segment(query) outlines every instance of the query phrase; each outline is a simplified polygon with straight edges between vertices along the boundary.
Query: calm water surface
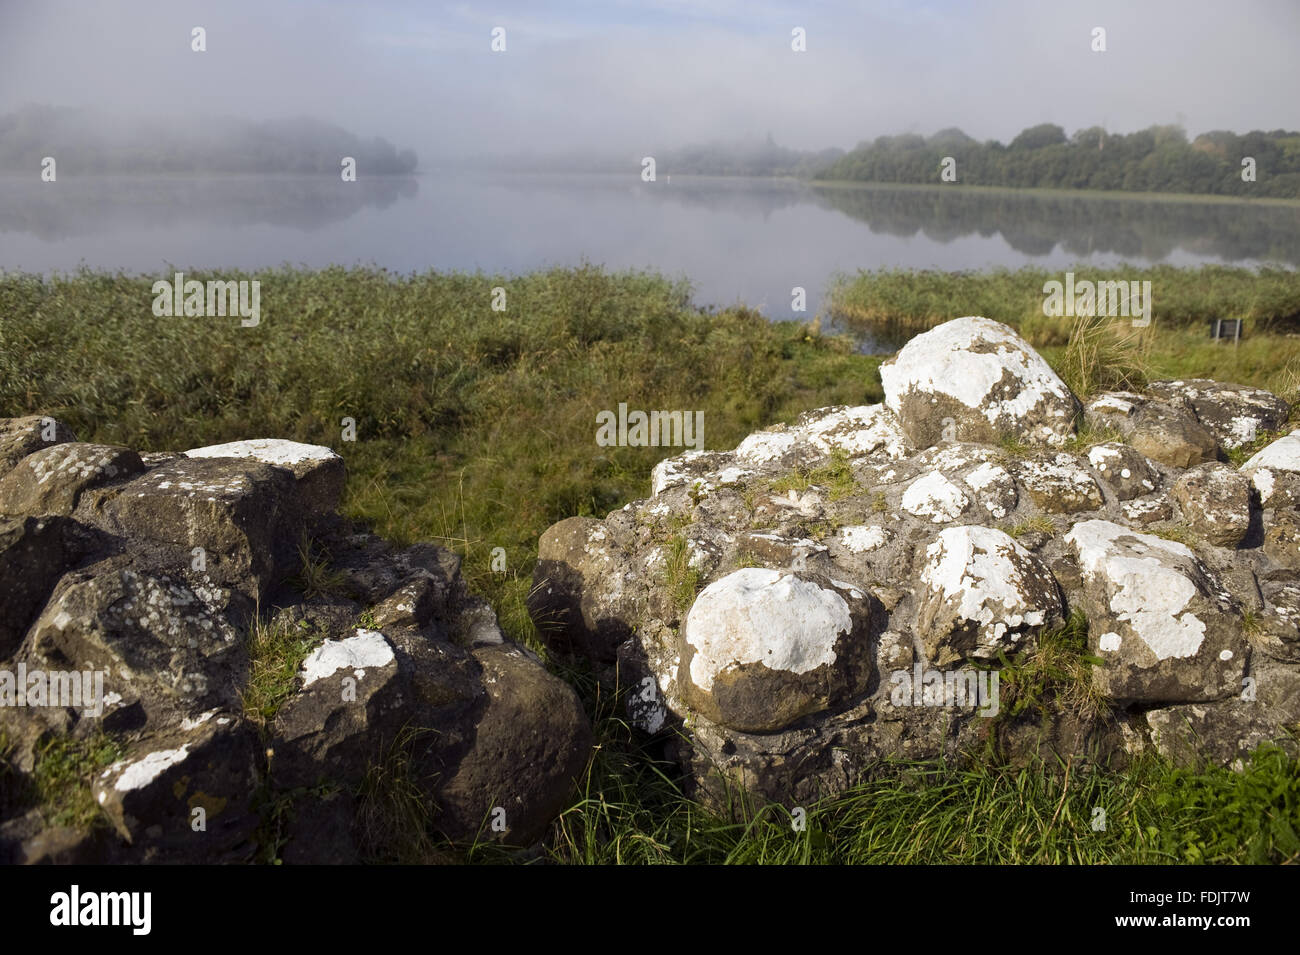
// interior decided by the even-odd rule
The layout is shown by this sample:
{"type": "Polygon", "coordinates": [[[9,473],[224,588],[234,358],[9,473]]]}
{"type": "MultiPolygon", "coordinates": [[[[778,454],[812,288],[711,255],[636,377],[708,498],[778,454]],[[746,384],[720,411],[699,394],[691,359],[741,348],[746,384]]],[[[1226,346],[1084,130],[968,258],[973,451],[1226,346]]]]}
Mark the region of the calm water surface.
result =
{"type": "Polygon", "coordinates": [[[1300,206],[975,191],[952,187],[817,187],[792,181],[675,177],[644,184],[637,176],[487,174],[458,171],[346,183],[328,178],[91,178],[42,183],[32,177],[0,178],[0,269],[67,272],[81,265],[164,276],[174,268],[256,268],[281,265],[375,264],[400,272],[461,269],[500,274],[587,262],[613,269],[652,269],[690,280],[696,304],[722,306],[742,301],[774,318],[791,317],[791,288],[807,289],[809,316],[817,313],[835,273],[882,267],[977,269],[991,267],[1203,263],[1300,265],[1300,206]]]}

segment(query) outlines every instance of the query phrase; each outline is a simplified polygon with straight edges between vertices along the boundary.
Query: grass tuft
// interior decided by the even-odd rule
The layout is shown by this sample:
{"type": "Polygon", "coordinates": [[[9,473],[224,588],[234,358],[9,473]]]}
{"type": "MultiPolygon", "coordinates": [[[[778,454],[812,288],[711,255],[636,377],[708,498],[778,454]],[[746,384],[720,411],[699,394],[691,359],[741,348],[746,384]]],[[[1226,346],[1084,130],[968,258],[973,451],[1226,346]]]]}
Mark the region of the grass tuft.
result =
{"type": "Polygon", "coordinates": [[[109,824],[94,797],[91,784],[98,773],[124,757],[125,749],[121,742],[101,732],[84,739],[78,739],[68,736],[54,736],[37,749],[33,777],[35,797],[48,824],[78,828],[93,828],[109,824]]]}
{"type": "Polygon", "coordinates": [[[322,641],[321,635],[305,621],[300,621],[296,626],[285,623],[273,624],[256,619],[247,638],[247,650],[250,661],[250,674],[248,683],[242,694],[243,713],[246,717],[264,731],[274,719],[280,708],[296,690],[299,670],[310,651],[322,641]]]}

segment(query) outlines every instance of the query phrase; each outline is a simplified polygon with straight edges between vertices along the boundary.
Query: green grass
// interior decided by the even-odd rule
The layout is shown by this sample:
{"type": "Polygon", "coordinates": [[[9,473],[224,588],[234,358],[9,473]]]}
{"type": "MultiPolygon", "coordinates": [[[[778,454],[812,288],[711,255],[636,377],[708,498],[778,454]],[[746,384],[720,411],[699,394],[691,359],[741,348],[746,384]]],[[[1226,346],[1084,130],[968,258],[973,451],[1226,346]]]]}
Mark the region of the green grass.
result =
{"type": "Polygon", "coordinates": [[[296,690],[298,673],[304,660],[314,647],[321,642],[322,636],[303,620],[296,626],[266,623],[259,616],[250,629],[246,643],[250,661],[249,682],[242,695],[244,716],[263,729],[274,720],[280,708],[296,690]]]}
{"type": "Polygon", "coordinates": [[[32,779],[35,787],[35,796],[48,825],[91,828],[109,824],[93,795],[91,782],[101,771],[124,757],[125,749],[119,741],[102,732],[83,739],[66,736],[55,736],[41,745],[37,751],[32,779]]]}
{"type": "MultiPolygon", "coordinates": [[[[350,471],[343,510],[399,543],[431,538],[461,552],[469,585],[491,600],[511,637],[541,648],[525,607],[539,535],[559,518],[605,513],[647,494],[650,467],[679,449],[598,447],[594,415],[626,401],[631,409],[704,410],[705,447],[728,448],[753,431],[821,406],[880,402],[879,359],[856,354],[853,343],[796,323],[771,323],[743,307],[708,313],[689,307],[686,287],[657,276],[584,268],[508,276],[453,274],[394,275],[377,269],[222,273],[262,281],[263,324],[253,330],[223,319],[154,318],[149,276],[86,272],[54,278],[0,275],[0,414],[51,414],[69,423],[81,439],[151,450],[174,450],[251,437],[281,437],[335,447],[350,471]],[[509,311],[491,312],[491,288],[508,288],[509,311]],[[491,572],[490,551],[506,548],[507,572],[491,572]],[[357,441],[341,441],[342,418],[356,419],[357,441]]],[[[1296,764],[1264,753],[1243,773],[1181,773],[1154,759],[1114,775],[1075,765],[1067,772],[981,763],[965,768],[884,764],[861,786],[808,808],[808,828],[794,832],[788,807],[734,806],[717,814],[682,796],[676,777],[617,716],[622,709],[585,674],[550,664],[582,692],[600,741],[580,794],[552,827],[539,858],[557,862],[1114,862],[1295,860],[1296,764]],[[1107,809],[1107,830],[1091,830],[1092,808],[1107,809]]],[[[1152,377],[1207,376],[1296,393],[1300,340],[1262,333],[1300,312],[1292,273],[1154,270],[1156,313],[1143,372],[1152,377]],[[1230,314],[1245,308],[1248,335],[1237,347],[1208,343],[1192,323],[1211,310],[1230,314]]],[[[1043,276],[918,274],[920,279],[891,274],[859,288],[859,305],[876,318],[901,318],[918,328],[964,313],[1016,320],[1059,367],[1071,329],[1040,322],[1043,276]]],[[[248,639],[254,670],[245,705],[249,718],[265,726],[293,690],[301,661],[320,638],[315,632],[258,625],[248,639]]],[[[375,854],[396,858],[391,833],[426,828],[425,807],[412,806],[399,752],[380,759],[363,792],[375,854]]],[[[41,757],[42,797],[66,820],[89,819],[88,778],[113,750],[70,741],[41,757]]],[[[1043,706],[1068,697],[1079,648],[1047,642],[1037,659],[1020,660],[1015,691],[1043,706]]],[[[655,537],[668,545],[674,597],[684,610],[701,582],[688,565],[681,525],[663,525],[655,537]]],[[[307,546],[301,583],[323,594],[338,586],[326,556],[307,546]]],[[[852,484],[846,462],[836,460],[797,479],[843,490],[852,484]]],[[[282,794],[267,809],[270,861],[294,800],[282,794]]],[[[467,851],[470,861],[535,861],[484,842],[467,851]]],[[[415,855],[439,857],[439,844],[412,838],[415,855]]],[[[875,491],[870,511],[887,511],[885,494],[875,491]]],[[[1123,270],[1123,278],[1143,278],[1148,270],[1123,270]]]]}
{"type": "Polygon", "coordinates": [[[679,613],[684,615],[689,608],[699,590],[702,578],[701,572],[690,565],[690,549],[686,537],[679,534],[670,538],[665,549],[662,573],[663,581],[679,613]]]}
{"type": "Polygon", "coordinates": [[[1056,713],[1063,713],[1082,723],[1093,722],[1105,712],[1108,703],[1093,685],[1091,667],[1103,663],[1100,659],[1090,656],[1087,651],[1088,621],[1077,609],[1063,625],[1040,632],[1029,648],[1008,659],[1002,655],[999,680],[1002,693],[999,718],[1010,719],[1030,711],[1045,715],[1049,707],[1056,713]]]}
{"type": "Polygon", "coordinates": [[[345,595],[345,575],[331,568],[328,555],[322,552],[314,541],[304,534],[300,541],[298,551],[300,569],[291,581],[308,599],[345,595]]]}
{"type": "Polygon", "coordinates": [[[402,730],[379,757],[371,762],[358,790],[359,808],[358,819],[362,856],[372,862],[384,864],[412,864],[451,861],[454,857],[434,834],[433,823],[438,810],[424,795],[411,765],[411,749],[421,736],[437,731],[407,727],[402,730]]]}
{"type": "Polygon", "coordinates": [[[831,288],[831,312],[842,321],[893,334],[915,334],[957,317],[978,314],[1016,327],[1036,347],[1066,344],[1073,318],[1044,316],[1044,283],[1054,280],[1063,283],[1065,271],[1074,271],[1077,281],[1151,281],[1152,328],[1180,328],[1199,324],[1195,331],[1204,337],[1209,319],[1244,317],[1246,337],[1279,328],[1300,318],[1300,273],[1282,268],[1253,269],[1219,266],[1186,269],[1170,266],[1097,268],[1084,264],[1053,270],[1032,267],[960,272],[899,269],[869,271],[837,276],[831,288]]]}
{"type": "Polygon", "coordinates": [[[1300,850],[1300,766],[1279,751],[1262,748],[1241,773],[1217,769],[1195,772],[1175,769],[1155,756],[1141,757],[1120,774],[1082,763],[1012,766],[977,761],[964,767],[889,761],[871,767],[872,777],[841,794],[801,807],[749,803],[735,795],[726,807],[713,812],[680,795],[670,769],[637,748],[624,724],[609,716],[597,726],[604,743],[593,758],[577,799],[555,822],[538,855],[480,843],[468,856],[472,862],[534,861],[568,864],[1029,864],[1294,863],[1300,850]],[[793,825],[795,808],[806,809],[806,825],[800,830],[793,825]],[[1104,812],[1105,829],[1096,828],[1098,809],[1104,812]]]}
{"type": "Polygon", "coordinates": [[[1045,515],[1037,515],[1001,529],[1010,536],[1017,539],[1031,533],[1041,533],[1051,536],[1056,535],[1057,529],[1051,518],[1045,515]]]}
{"type": "Polygon", "coordinates": [[[787,476],[770,483],[771,491],[784,494],[790,490],[802,492],[813,486],[825,487],[828,491],[830,501],[836,501],[855,494],[859,490],[855,480],[847,451],[841,448],[835,448],[828,463],[815,468],[797,467],[787,476]]]}
{"type": "Polygon", "coordinates": [[[1041,447],[1024,442],[1011,435],[1006,435],[999,441],[999,449],[996,456],[1001,463],[1006,464],[1018,460],[1036,457],[1044,453],[1041,447]]]}

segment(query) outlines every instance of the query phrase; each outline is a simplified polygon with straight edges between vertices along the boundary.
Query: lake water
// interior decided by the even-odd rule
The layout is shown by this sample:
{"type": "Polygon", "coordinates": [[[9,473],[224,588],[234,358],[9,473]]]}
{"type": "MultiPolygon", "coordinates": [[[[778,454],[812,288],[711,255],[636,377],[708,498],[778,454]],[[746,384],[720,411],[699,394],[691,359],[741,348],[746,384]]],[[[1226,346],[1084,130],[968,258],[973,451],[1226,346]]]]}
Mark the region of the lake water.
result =
{"type": "Polygon", "coordinates": [[[463,269],[507,274],[587,262],[613,269],[652,269],[690,280],[696,304],[722,306],[742,301],[774,318],[791,317],[791,288],[801,285],[808,293],[807,318],[817,313],[833,275],[865,268],[905,267],[959,270],[992,267],[1203,263],[1300,265],[1300,206],[980,191],[951,187],[818,187],[793,181],[677,177],[644,184],[637,175],[525,175],[456,172],[346,183],[330,178],[85,178],[43,184],[33,177],[0,178],[0,270],[72,271],[80,265],[170,277],[171,268],[255,268],[280,265],[375,264],[398,272],[463,269]]]}

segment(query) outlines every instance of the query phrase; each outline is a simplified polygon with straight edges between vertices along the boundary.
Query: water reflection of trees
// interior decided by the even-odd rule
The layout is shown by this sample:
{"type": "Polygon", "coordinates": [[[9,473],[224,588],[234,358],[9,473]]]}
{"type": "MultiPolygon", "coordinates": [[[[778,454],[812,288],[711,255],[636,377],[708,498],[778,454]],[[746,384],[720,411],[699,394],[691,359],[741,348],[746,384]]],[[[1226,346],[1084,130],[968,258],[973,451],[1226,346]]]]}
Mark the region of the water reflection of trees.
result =
{"type": "Polygon", "coordinates": [[[1161,261],[1176,249],[1232,261],[1247,259],[1300,265],[1300,206],[1090,197],[1038,193],[978,192],[945,187],[915,188],[884,187],[872,188],[814,187],[810,190],[819,204],[865,223],[873,232],[902,237],[922,235],[939,242],[949,242],[967,235],[1000,236],[1015,250],[1029,256],[1048,255],[1058,244],[1068,253],[1082,257],[1094,252],[1161,261]]]}
{"type": "Polygon", "coordinates": [[[307,177],[149,178],[109,177],[78,178],[61,176],[57,183],[43,183],[33,177],[0,179],[0,232],[24,232],[48,240],[111,232],[124,227],[169,227],[179,224],[202,227],[238,227],[263,224],[311,232],[347,219],[364,208],[385,208],[418,195],[418,180],[410,177],[369,177],[345,184],[336,176],[307,177]]]}

